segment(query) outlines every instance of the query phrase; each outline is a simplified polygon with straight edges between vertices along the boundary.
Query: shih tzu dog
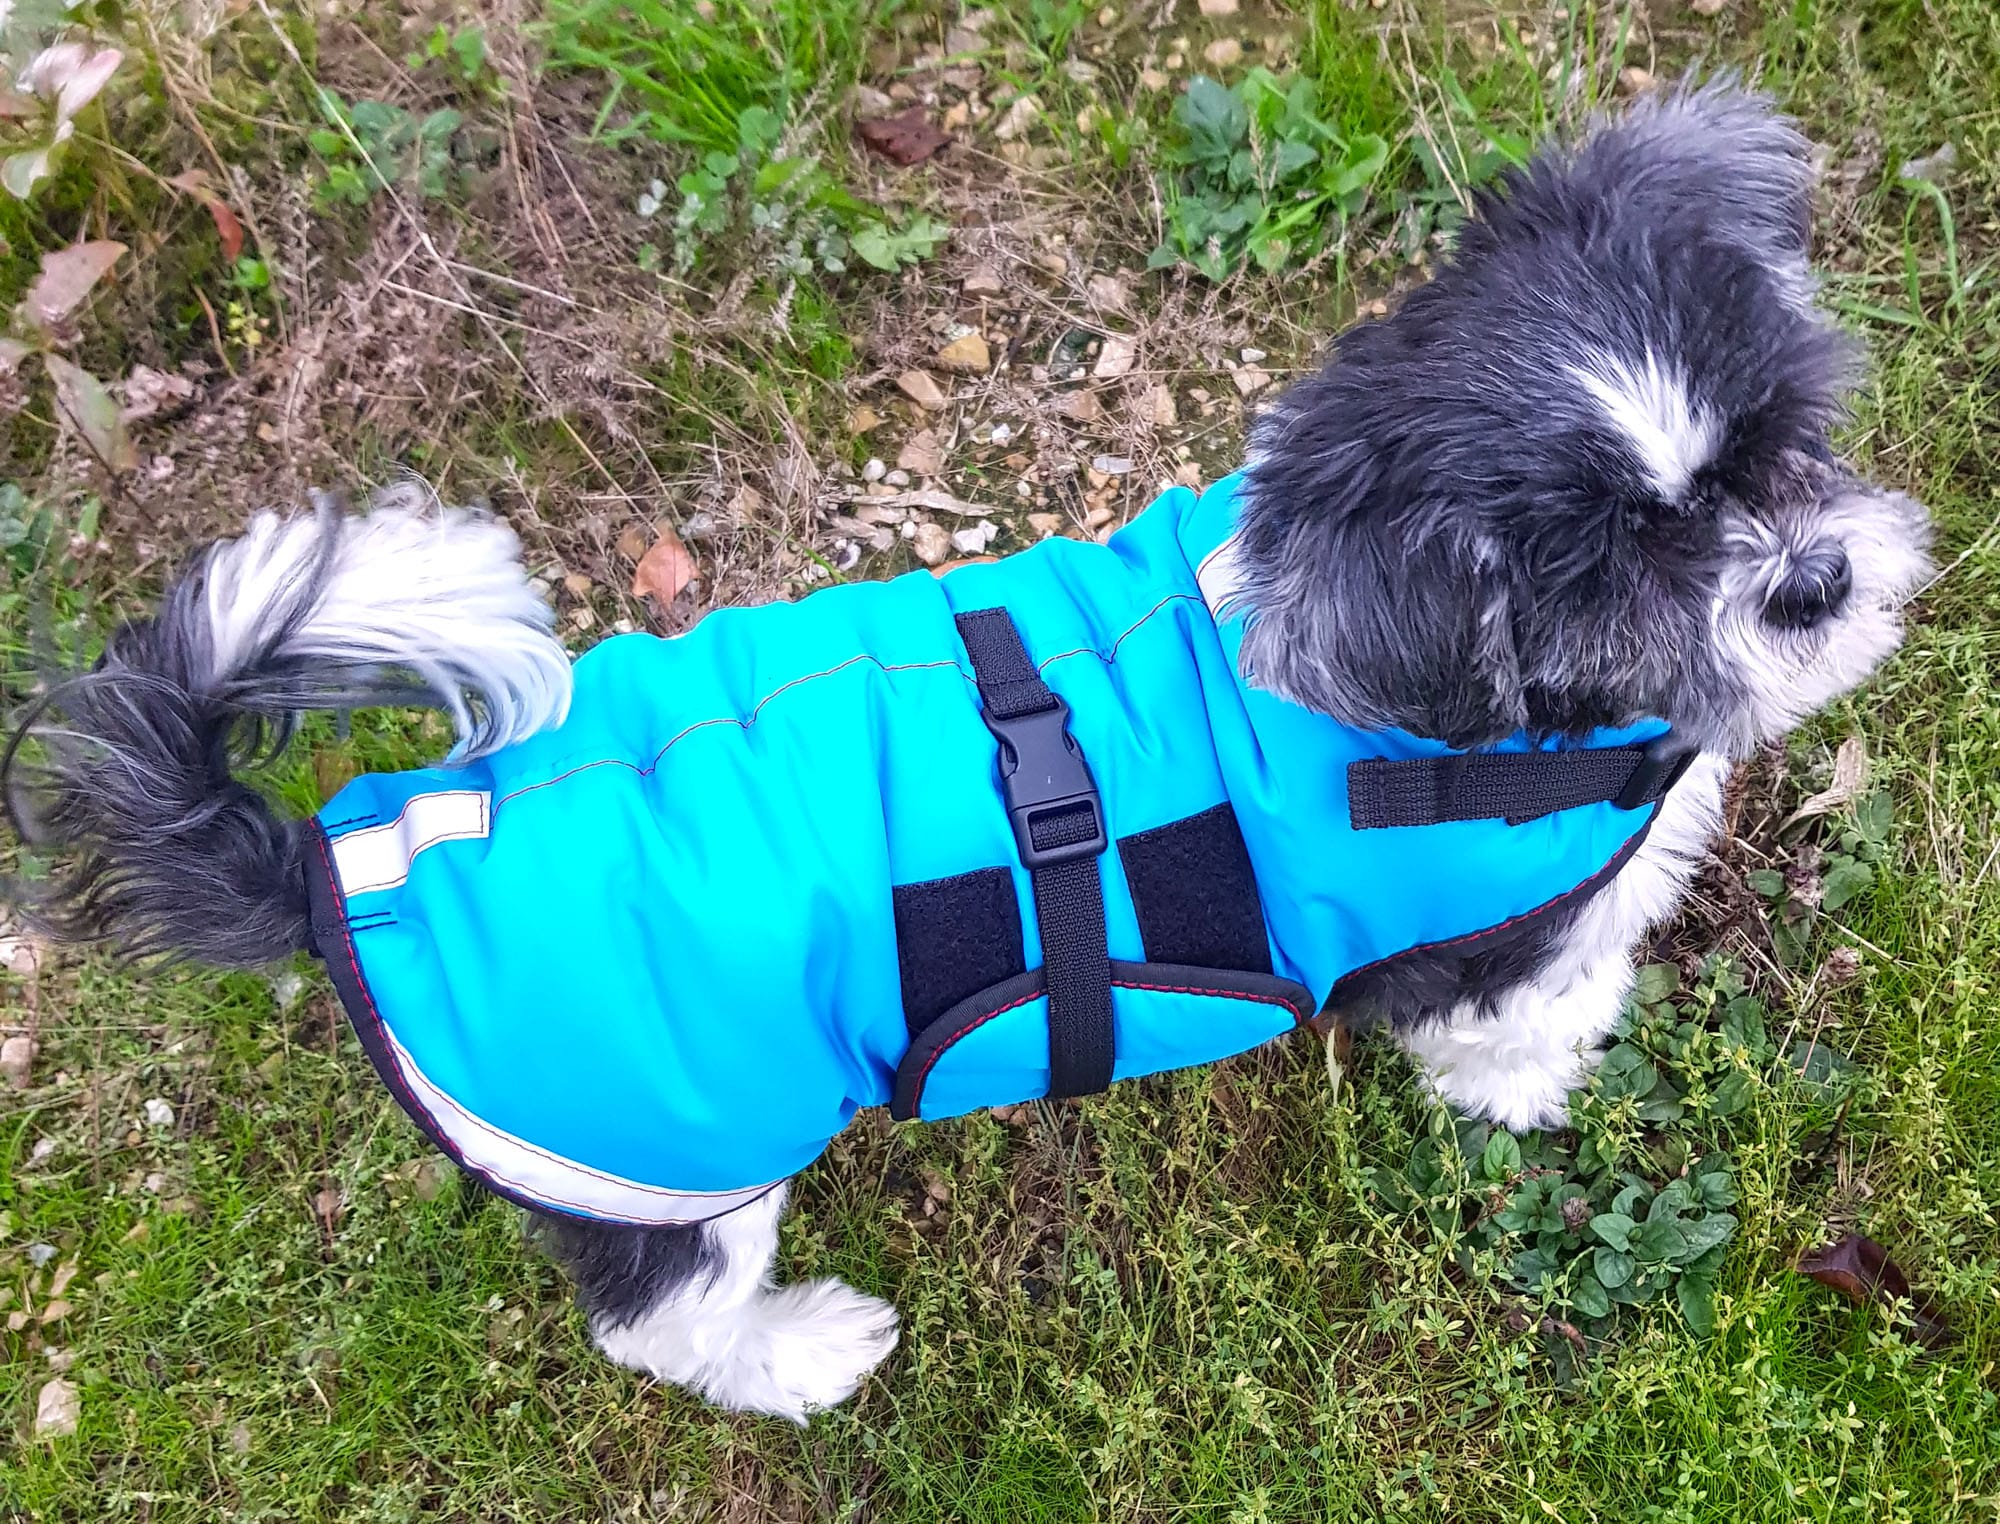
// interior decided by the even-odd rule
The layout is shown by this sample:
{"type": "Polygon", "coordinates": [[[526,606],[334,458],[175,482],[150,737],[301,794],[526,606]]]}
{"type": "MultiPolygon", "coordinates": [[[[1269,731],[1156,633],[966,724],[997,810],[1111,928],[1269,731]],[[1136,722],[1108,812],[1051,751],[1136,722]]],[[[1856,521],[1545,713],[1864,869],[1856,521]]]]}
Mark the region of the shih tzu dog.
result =
{"type": "Polygon", "coordinates": [[[734,1408],[802,1417],[848,1396],[895,1345],[893,1308],[833,1279],[779,1287],[771,1276],[786,1185],[863,1106],[926,1120],[1220,1058],[1286,1033],[1328,1007],[1385,1020],[1444,1099],[1513,1128],[1559,1124],[1629,991],[1635,943],[1676,904],[1714,832],[1728,765],[1862,680],[1898,645],[1901,608],[1927,572],[1923,510],[1855,476],[1828,448],[1855,365],[1848,345],[1812,304],[1807,142],[1763,101],[1726,81],[1643,104],[1485,193],[1449,260],[1388,319],[1359,327],[1255,424],[1246,468],[1200,494],[1175,488],[1103,545],[1056,538],[998,563],[829,589],[794,604],[717,612],[679,639],[620,636],[571,666],[500,522],[393,489],[366,515],[265,516],[201,553],[151,618],[120,626],[92,670],[49,683],[6,753],[16,829],[68,865],[26,909],[53,935],[233,967],[309,952],[323,960],[373,1065],[421,1130],[470,1173],[540,1217],[610,1358],[734,1408]],[[460,744],[443,766],[355,780],[310,820],[286,820],[232,773],[309,711],[420,703],[447,710],[460,744]]]}

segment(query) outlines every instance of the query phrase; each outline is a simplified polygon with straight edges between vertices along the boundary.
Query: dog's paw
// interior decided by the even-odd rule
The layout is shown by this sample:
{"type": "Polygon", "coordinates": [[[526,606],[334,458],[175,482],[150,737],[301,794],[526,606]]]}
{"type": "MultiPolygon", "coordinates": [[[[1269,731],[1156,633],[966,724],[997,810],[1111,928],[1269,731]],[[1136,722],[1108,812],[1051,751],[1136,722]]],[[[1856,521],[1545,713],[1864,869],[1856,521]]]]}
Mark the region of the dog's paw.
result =
{"type": "Polygon", "coordinates": [[[1555,1129],[1568,1125],[1570,1094],[1588,1083],[1604,1054],[1596,1049],[1563,1054],[1552,1061],[1521,1061],[1495,1063],[1483,1056],[1457,1055],[1457,1061],[1420,1058],[1422,1076],[1430,1089],[1463,1112],[1520,1133],[1540,1128],[1555,1129]]]}
{"type": "Polygon", "coordinates": [[[859,1291],[834,1278],[792,1285],[768,1294],[757,1311],[768,1329],[766,1381],[753,1402],[730,1405],[750,1407],[803,1424],[811,1413],[837,1405],[852,1395],[869,1373],[893,1351],[898,1339],[898,1313],[887,1301],[859,1291]]]}

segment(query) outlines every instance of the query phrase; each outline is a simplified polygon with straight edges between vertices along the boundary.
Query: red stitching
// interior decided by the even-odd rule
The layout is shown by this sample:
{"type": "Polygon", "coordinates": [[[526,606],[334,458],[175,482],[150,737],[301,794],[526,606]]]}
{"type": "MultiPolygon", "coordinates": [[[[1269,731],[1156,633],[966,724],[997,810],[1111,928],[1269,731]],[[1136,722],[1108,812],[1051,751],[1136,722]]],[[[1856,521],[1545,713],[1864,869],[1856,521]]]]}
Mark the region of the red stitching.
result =
{"type": "MultiPolygon", "coordinates": [[[[1047,989],[1042,989],[974,1018],[935,1048],[920,1071],[913,1091],[912,1104],[913,1114],[920,1109],[923,1092],[930,1072],[948,1049],[972,1031],[1000,1015],[1045,997],[1047,989]]],[[[1295,1027],[1307,1019],[1291,1001],[1282,997],[1246,991],[1150,984],[1135,981],[1112,979],[1113,987],[1149,992],[1176,993],[1242,999],[1265,1004],[1282,1006],[1294,1017],[1295,1027]]]]}
{"type": "Polygon", "coordinates": [[[1578,895],[1596,892],[1624,866],[1633,848],[1649,832],[1660,806],[1656,803],[1654,812],[1621,847],[1608,864],[1583,882],[1545,902],[1493,926],[1452,938],[1416,945],[1382,957],[1349,971],[1336,981],[1336,986],[1384,964],[1392,962],[1413,952],[1438,950],[1473,942],[1502,933],[1519,924],[1539,916],[1578,895]]]}

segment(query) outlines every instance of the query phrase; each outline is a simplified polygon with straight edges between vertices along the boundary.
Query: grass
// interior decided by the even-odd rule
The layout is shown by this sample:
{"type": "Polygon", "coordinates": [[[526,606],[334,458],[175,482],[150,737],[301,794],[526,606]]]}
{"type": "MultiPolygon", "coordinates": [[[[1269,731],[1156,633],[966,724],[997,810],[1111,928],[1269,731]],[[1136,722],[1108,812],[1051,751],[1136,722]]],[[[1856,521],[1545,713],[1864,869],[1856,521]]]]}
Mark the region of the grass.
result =
{"type": "MultiPolygon", "coordinates": [[[[1625,67],[1732,61],[1756,68],[1831,153],[1821,237],[1829,298],[1867,343],[1876,373],[1845,442],[1870,469],[1933,507],[1944,568],[1891,669],[1750,774],[1736,842],[1664,952],[1731,954],[1765,1001],[1778,1047],[1816,1038],[1852,1064],[1841,1106],[1777,1069],[1761,1072],[1729,1134],[1741,1196],[1707,1340],[1668,1302],[1623,1315],[1582,1357],[1532,1330],[1546,1306],[1375,1185],[1438,1126],[1395,1054],[1364,1040],[1336,1097],[1309,1042],[1061,1107],[909,1130],[864,1116],[802,1181],[783,1244],[786,1274],[838,1274],[897,1301],[907,1332],[882,1378],[807,1429],[720,1414],[605,1365],[513,1215],[444,1176],[371,1078],[318,976],[136,975],[85,959],[0,976],[0,1022],[40,1034],[33,1086],[0,1099],[0,1315],[28,1315],[0,1337],[0,1517],[45,1520],[1673,1520],[1979,1520],[2000,1514],[2000,1024],[2000,836],[2000,540],[1995,540],[2000,21],[1984,0],[1740,3],[1709,22],[1674,7],[1508,7],[1506,26],[1443,4],[1177,22],[1175,34],[1035,0],[988,23],[983,66],[1042,92],[1049,124],[1004,155],[975,122],[961,163],[891,177],[829,130],[848,83],[901,81],[955,19],[928,6],[608,7],[490,20],[491,84],[399,62],[431,29],[289,31],[299,64],[254,12],[217,34],[200,69],[178,39],[129,38],[161,92],[119,146],[162,176],[212,144],[257,185],[276,369],[224,338],[225,376],[201,308],[228,299],[203,213],[79,150],[54,192],[7,222],[0,292],[11,305],[40,251],[82,235],[130,238],[138,269],[85,319],[95,364],[208,362],[211,411],[149,438],[180,461],[179,488],[101,483],[32,399],[3,442],[9,475],[58,527],[6,552],[8,665],[27,666],[36,605],[76,640],[140,601],[178,545],[232,523],[249,492],[294,492],[299,474],[248,420],[290,429],[320,479],[362,486],[402,458],[505,507],[526,530],[581,641],[624,613],[621,527],[723,512],[749,482],[766,505],[698,547],[714,601],[811,581],[793,562],[826,544],[769,464],[796,451],[831,471],[895,444],[844,432],[847,411],[933,347],[973,261],[1015,259],[1037,363],[1094,316],[1083,274],[1137,268],[1159,236],[1151,190],[1171,95],[1134,82],[1184,40],[1177,83],[1225,30],[1272,40],[1251,61],[1312,71],[1328,121],[1393,143],[1379,192],[1336,260],[1212,287],[1179,271],[1137,279],[1130,321],[1184,421],[1145,461],[1230,460],[1241,415],[1199,410],[1190,387],[1232,395],[1222,362],[1249,342],[1296,361],[1299,315],[1352,311],[1395,282],[1406,231],[1420,248],[1479,157],[1580,117],[1625,67]],[[536,23],[589,13],[594,46],[664,78],[662,46],[728,61],[661,106],[697,136],[757,104],[809,129],[824,174],[863,204],[952,222],[952,244],[902,273],[786,273],[758,260],[645,271],[633,198],[711,152],[605,106],[602,74],[524,72],[510,46],[536,23]],[[1747,872],[1802,864],[1801,838],[1774,832],[1850,733],[1863,737],[1894,817],[1872,892],[1805,923],[1802,946],[1780,958],[1747,872]],[[447,193],[315,209],[312,86],[467,118],[447,193]],[[1933,1352],[1788,1269],[1798,1250],[1849,1227],[1885,1243],[1949,1318],[1953,1341],[1933,1352]],[[291,385],[303,338],[337,317],[354,349],[322,348],[304,412],[230,413],[291,385]],[[36,1397],[59,1364],[82,1398],[74,1436],[34,1436],[36,1397]],[[1893,172],[1950,140],[1958,161],[1932,193],[1893,172]],[[89,495],[102,496],[104,549],[65,540],[89,495]],[[203,418],[220,419],[226,466],[202,475],[203,418]],[[1117,133],[1073,127],[1093,97],[1116,105],[1117,133]],[[1826,974],[1837,948],[1861,954],[1853,983],[1826,974]]],[[[398,766],[436,742],[422,727],[364,715],[346,740],[316,731],[276,781],[303,810],[356,765],[398,766]]],[[[1138,437],[1115,410],[1080,455],[1138,437]]],[[[1056,467],[1028,484],[1072,509],[1056,467]]],[[[1012,493],[999,447],[978,466],[1012,493]]]]}

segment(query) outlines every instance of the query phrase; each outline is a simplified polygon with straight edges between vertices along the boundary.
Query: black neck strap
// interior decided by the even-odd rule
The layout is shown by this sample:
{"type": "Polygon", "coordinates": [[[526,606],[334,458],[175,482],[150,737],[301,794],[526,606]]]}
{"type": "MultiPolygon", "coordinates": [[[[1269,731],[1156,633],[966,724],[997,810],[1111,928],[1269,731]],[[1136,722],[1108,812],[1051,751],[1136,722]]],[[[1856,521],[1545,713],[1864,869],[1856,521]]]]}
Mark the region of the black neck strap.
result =
{"type": "Polygon", "coordinates": [[[1693,761],[1699,749],[1670,731],[1646,743],[1617,747],[1518,752],[1477,752],[1400,760],[1370,759],[1351,763],[1347,769],[1350,824],[1357,830],[1427,825],[1499,818],[1516,825],[1559,811],[1605,801],[1633,811],[1659,802],[1693,761]]]}

